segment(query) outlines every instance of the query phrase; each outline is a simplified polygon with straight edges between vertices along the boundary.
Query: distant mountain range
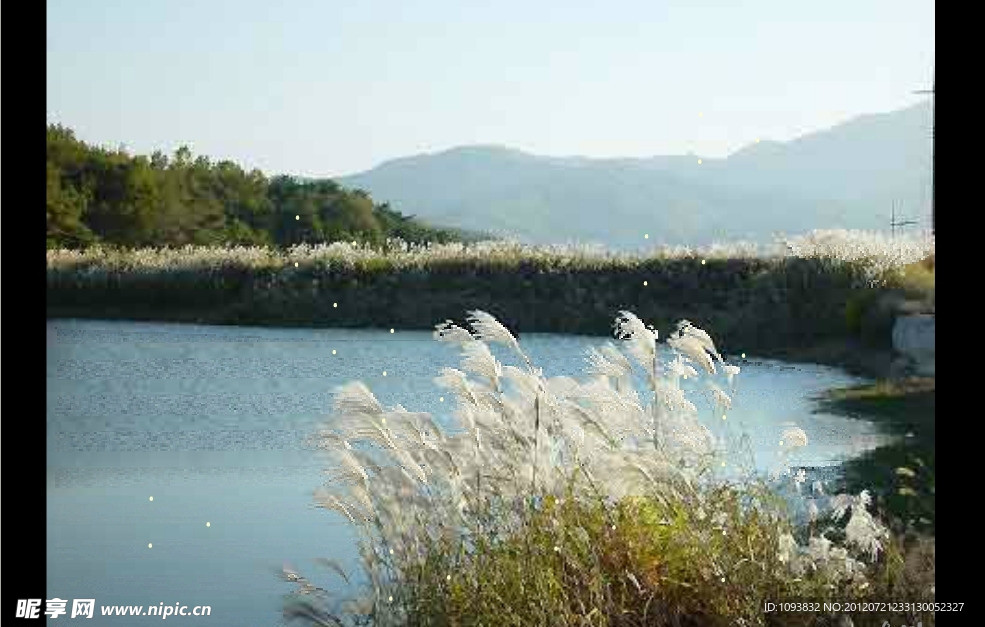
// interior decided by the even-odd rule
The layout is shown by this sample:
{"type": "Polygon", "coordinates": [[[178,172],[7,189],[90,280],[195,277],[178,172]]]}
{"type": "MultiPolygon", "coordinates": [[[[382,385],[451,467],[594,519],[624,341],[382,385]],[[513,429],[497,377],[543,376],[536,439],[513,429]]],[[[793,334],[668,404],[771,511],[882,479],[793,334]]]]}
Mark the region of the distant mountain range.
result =
{"type": "Polygon", "coordinates": [[[649,243],[701,245],[724,240],[767,241],[775,232],[796,233],[823,228],[888,229],[893,202],[904,216],[928,222],[930,213],[932,113],[929,101],[895,112],[860,116],[835,127],[786,142],[763,141],[748,146],[721,160],[694,155],[612,159],[544,157],[498,146],[464,146],[445,151],[390,160],[366,172],[335,179],[345,187],[366,189],[377,202],[389,202],[394,209],[432,224],[510,236],[534,243],[595,242],[618,248],[643,246],[643,233],[650,233],[649,243]]]}

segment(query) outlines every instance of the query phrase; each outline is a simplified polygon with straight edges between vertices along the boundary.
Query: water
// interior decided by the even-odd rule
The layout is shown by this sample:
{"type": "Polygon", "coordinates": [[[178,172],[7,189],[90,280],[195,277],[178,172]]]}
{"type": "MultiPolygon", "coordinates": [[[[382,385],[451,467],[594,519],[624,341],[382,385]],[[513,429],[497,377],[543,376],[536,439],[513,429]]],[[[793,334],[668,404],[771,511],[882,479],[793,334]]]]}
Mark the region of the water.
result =
{"type": "MultiPolygon", "coordinates": [[[[383,403],[447,416],[453,407],[432,382],[440,367],[458,365],[454,347],[434,341],[429,333],[356,330],[265,329],[146,323],[60,320],[47,323],[47,598],[76,599],[95,599],[96,615],[89,625],[118,625],[157,620],[99,616],[99,605],[209,605],[209,618],[168,617],[168,625],[279,625],[283,596],[295,588],[276,576],[286,562],[308,575],[321,573],[312,560],[320,556],[355,561],[354,537],[337,516],[312,506],[312,492],[322,483],[322,461],[302,440],[327,418],[334,386],[356,379],[364,380],[383,403]]],[[[750,360],[743,364],[727,421],[720,421],[707,401],[695,400],[712,429],[742,429],[752,435],[757,464],[773,463],[783,422],[794,421],[808,433],[811,445],[794,461],[809,466],[830,465],[875,446],[882,440],[869,423],[814,413],[810,394],[860,381],[828,367],[750,360]]],[[[523,335],[522,345],[548,376],[582,374],[586,349],[605,339],[549,335],[523,335]]],[[[317,583],[334,583],[328,574],[317,583]]]]}

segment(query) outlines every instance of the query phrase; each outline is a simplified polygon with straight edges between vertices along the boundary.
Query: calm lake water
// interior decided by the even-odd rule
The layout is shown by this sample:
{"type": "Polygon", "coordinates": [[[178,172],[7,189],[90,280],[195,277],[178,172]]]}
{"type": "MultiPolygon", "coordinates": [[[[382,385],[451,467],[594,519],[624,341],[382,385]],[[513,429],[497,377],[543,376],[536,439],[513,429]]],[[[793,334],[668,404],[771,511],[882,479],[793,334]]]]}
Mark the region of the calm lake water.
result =
{"type": "MultiPolygon", "coordinates": [[[[354,537],[334,514],[312,507],[312,492],[322,483],[322,461],[302,440],[327,419],[334,386],[356,379],[366,382],[384,404],[448,415],[452,408],[431,380],[442,366],[458,366],[455,348],[434,341],[429,332],[241,328],[148,323],[58,320],[47,325],[47,598],[76,599],[95,599],[96,615],[86,625],[149,625],[161,618],[99,617],[99,605],[211,605],[211,617],[168,617],[167,625],[281,626],[282,597],[294,588],[276,576],[286,562],[307,575],[319,575],[313,557],[355,560],[354,537]]],[[[807,432],[811,443],[795,460],[802,465],[829,465],[874,447],[883,440],[868,423],[815,413],[809,395],[860,380],[826,367],[749,359],[741,365],[728,423],[752,434],[758,463],[769,464],[784,422],[794,421],[807,432]]],[[[547,376],[582,374],[586,349],[606,339],[532,334],[521,337],[521,343],[547,376]]],[[[711,405],[695,398],[704,419],[713,425],[711,405]]]]}

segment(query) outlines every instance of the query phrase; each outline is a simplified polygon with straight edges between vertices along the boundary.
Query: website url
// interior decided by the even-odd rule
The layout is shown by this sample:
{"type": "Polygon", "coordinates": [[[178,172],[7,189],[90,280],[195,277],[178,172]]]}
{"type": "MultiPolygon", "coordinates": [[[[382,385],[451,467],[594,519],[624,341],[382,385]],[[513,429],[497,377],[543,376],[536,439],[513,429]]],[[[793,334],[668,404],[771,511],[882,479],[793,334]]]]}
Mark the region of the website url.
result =
{"type": "MultiPolygon", "coordinates": [[[[211,616],[211,606],[195,606],[191,607],[177,603],[166,605],[162,602],[157,605],[137,605],[133,606],[123,605],[100,605],[99,609],[102,616],[156,616],[163,620],[171,616],[211,616]]],[[[96,609],[95,599],[74,599],[69,606],[69,599],[56,598],[46,599],[43,614],[49,618],[56,619],[60,617],[71,618],[93,618],[96,609]]],[[[42,599],[18,599],[16,618],[39,619],[42,613],[42,599]]]]}
{"type": "Polygon", "coordinates": [[[163,620],[170,616],[209,616],[211,613],[211,606],[195,606],[191,608],[187,606],[175,604],[174,606],[161,604],[157,606],[101,606],[101,612],[103,616],[160,616],[163,620]]]}

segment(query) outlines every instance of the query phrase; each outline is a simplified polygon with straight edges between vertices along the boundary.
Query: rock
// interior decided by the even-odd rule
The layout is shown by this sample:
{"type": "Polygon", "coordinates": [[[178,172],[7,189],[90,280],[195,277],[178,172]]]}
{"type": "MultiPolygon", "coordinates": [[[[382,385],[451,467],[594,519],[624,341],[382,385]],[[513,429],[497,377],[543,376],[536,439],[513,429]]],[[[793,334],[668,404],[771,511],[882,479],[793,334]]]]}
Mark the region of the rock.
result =
{"type": "Polygon", "coordinates": [[[925,376],[934,376],[935,368],[935,316],[931,314],[901,316],[896,318],[892,332],[892,340],[893,348],[899,355],[893,366],[895,371],[904,372],[925,376]]]}

